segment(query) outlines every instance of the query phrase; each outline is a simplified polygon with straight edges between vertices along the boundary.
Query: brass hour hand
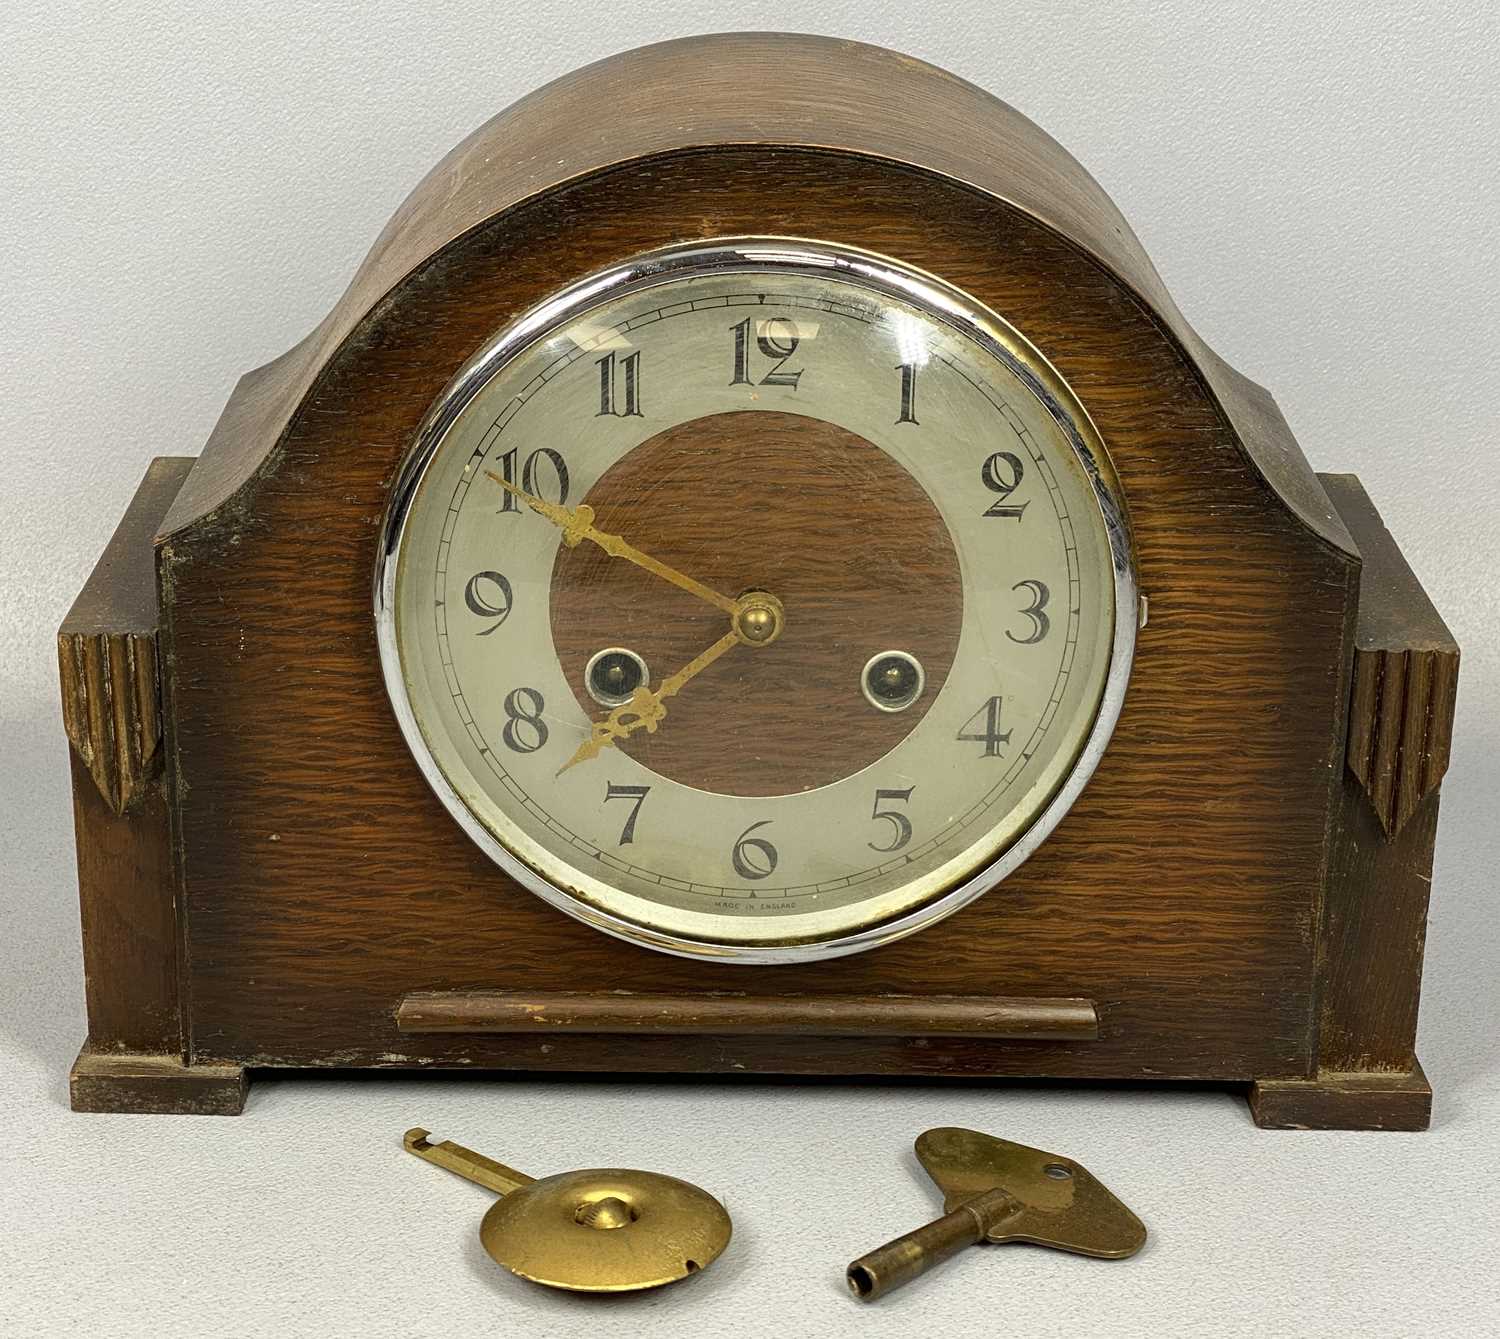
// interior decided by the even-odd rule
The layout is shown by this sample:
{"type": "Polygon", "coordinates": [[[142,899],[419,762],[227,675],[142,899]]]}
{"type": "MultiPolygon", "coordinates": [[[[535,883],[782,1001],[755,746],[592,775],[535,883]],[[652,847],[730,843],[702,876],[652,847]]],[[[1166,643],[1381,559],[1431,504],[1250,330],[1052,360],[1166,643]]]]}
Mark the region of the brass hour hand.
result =
{"type": "Polygon", "coordinates": [[[594,758],[617,741],[643,729],[653,734],[667,713],[665,699],[677,694],[685,684],[711,665],[729,650],[744,640],[739,632],[731,630],[685,666],[663,681],[658,689],[638,688],[629,701],[615,708],[605,718],[593,722],[590,734],[573,755],[558,771],[558,775],[579,763],[594,758]]]}
{"type": "Polygon", "coordinates": [[[733,617],[741,611],[741,603],[720,593],[643,552],[618,535],[599,530],[594,524],[594,510],[586,504],[571,508],[548,502],[525,491],[493,471],[485,470],[488,477],[562,530],[563,542],[569,547],[575,547],[586,538],[611,556],[621,558],[716,607],[733,617]]]}

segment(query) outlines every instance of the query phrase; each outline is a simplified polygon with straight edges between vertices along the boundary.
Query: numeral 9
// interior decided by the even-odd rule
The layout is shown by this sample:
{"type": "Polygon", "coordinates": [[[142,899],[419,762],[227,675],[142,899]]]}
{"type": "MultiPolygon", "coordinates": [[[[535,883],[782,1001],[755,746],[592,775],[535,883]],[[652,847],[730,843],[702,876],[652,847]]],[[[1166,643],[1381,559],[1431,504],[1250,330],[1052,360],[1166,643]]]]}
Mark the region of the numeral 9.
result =
{"type": "Polygon", "coordinates": [[[482,571],[470,578],[465,587],[464,600],[469,610],[479,618],[496,620],[489,626],[480,630],[478,635],[487,636],[499,628],[511,612],[513,601],[512,587],[505,576],[495,571],[482,571]]]}

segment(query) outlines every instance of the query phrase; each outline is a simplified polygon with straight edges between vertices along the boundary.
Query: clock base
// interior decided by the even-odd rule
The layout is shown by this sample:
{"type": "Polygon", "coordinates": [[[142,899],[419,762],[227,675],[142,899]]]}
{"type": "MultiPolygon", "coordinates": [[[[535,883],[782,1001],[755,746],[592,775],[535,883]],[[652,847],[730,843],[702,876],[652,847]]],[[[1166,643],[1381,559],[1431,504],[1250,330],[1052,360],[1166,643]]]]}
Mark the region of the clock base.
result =
{"type": "MultiPolygon", "coordinates": [[[[175,1056],[98,1052],[85,1045],[70,1072],[71,1109],[85,1113],[216,1115],[241,1115],[247,1098],[248,1073],[241,1065],[219,1063],[187,1065],[175,1056]]],[[[1408,1074],[1330,1073],[1308,1080],[1263,1080],[1250,1085],[1247,1095],[1252,1120],[1262,1129],[1424,1131],[1430,1126],[1432,1090],[1419,1063],[1408,1074]]]]}
{"type": "Polygon", "coordinates": [[[86,1044],[70,1070],[70,1098],[73,1111],[96,1113],[238,1115],[244,1108],[247,1089],[247,1073],[240,1065],[219,1063],[187,1065],[177,1056],[96,1051],[86,1044]]]}
{"type": "Polygon", "coordinates": [[[1432,1090],[1419,1063],[1408,1073],[1325,1073],[1312,1080],[1269,1080],[1253,1084],[1247,1097],[1255,1124],[1263,1129],[1424,1131],[1430,1124],[1432,1090]]]}

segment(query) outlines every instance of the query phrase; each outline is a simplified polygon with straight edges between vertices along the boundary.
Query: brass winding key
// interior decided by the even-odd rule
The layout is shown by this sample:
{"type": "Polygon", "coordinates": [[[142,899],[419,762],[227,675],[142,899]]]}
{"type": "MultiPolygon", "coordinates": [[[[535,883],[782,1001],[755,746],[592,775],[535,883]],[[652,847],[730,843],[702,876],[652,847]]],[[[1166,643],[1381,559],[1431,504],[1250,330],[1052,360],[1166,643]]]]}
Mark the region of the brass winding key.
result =
{"type": "Polygon", "coordinates": [[[945,1127],[925,1131],[915,1142],[917,1158],[944,1194],[946,1215],[851,1262],[845,1275],[853,1296],[868,1301],[900,1287],[967,1246],[983,1242],[1027,1242],[1100,1258],[1125,1258],[1139,1251],[1148,1233],[1139,1219],[1077,1161],[963,1128],[945,1127]]]}
{"type": "Polygon", "coordinates": [[[721,1202],[698,1187],[662,1174],[624,1169],[587,1169],[536,1179],[448,1140],[433,1144],[423,1128],[408,1129],[402,1143],[407,1151],[501,1195],[481,1220],[480,1235],[485,1250],[500,1264],[527,1280],[571,1291],[618,1292],[658,1287],[701,1271],[720,1255],[730,1241],[731,1221],[721,1202]]]}

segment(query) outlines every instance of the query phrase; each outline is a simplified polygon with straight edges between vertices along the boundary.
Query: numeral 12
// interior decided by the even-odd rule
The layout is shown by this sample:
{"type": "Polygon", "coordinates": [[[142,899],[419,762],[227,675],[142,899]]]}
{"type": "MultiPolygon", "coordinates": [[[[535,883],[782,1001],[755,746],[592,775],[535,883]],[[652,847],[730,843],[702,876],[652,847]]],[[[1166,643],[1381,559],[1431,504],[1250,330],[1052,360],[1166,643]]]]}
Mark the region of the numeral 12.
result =
{"type": "Polygon", "coordinates": [[[797,351],[800,341],[796,324],[785,317],[776,317],[762,322],[755,336],[755,345],[765,358],[775,360],[772,368],[756,382],[752,379],[750,367],[750,346],[753,318],[748,317],[730,328],[735,337],[734,372],[730,385],[782,386],[796,390],[803,371],[782,371],[783,366],[797,351]]]}

